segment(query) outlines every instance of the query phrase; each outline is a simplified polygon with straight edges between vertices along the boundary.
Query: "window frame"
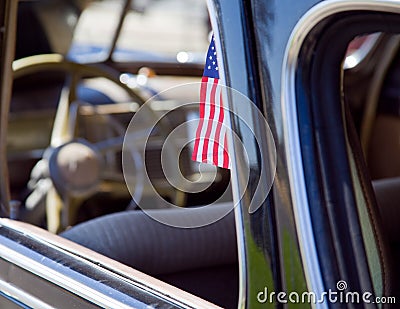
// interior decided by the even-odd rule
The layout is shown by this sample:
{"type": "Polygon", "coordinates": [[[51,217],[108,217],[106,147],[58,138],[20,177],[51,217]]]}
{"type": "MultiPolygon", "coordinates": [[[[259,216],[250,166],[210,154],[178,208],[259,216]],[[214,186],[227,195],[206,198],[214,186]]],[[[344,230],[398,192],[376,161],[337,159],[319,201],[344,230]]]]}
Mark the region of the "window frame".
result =
{"type": "MultiPolygon", "coordinates": [[[[399,27],[390,22],[392,18],[399,20],[400,6],[392,1],[359,1],[333,0],[322,2],[313,7],[297,24],[287,48],[282,74],[282,106],[287,120],[285,124],[285,140],[288,147],[286,151],[294,209],[297,214],[296,225],[302,250],[303,262],[308,270],[307,279],[310,290],[319,292],[335,287],[338,280],[346,280],[353,290],[374,291],[368,267],[365,245],[361,237],[362,233],[357,208],[362,202],[355,192],[359,182],[368,181],[365,175],[357,174],[352,165],[355,158],[348,141],[348,125],[345,121],[345,113],[340,90],[342,63],[348,44],[355,35],[386,31],[400,31],[399,27]],[[339,31],[340,37],[332,35],[335,31],[339,31]],[[338,235],[347,235],[347,238],[339,238],[338,235]]],[[[383,295],[390,293],[384,283],[383,295]]]]}

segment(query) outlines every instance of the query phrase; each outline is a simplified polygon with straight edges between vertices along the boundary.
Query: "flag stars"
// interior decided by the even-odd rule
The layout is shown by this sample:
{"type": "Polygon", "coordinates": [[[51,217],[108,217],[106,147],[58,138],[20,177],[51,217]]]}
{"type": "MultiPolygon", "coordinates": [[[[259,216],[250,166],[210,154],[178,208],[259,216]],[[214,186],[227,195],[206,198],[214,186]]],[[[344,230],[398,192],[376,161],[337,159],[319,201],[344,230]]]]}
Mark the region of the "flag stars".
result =
{"type": "Polygon", "coordinates": [[[213,78],[219,78],[218,64],[218,60],[216,48],[214,44],[214,40],[212,40],[206,56],[206,62],[205,66],[204,75],[213,78]]]}

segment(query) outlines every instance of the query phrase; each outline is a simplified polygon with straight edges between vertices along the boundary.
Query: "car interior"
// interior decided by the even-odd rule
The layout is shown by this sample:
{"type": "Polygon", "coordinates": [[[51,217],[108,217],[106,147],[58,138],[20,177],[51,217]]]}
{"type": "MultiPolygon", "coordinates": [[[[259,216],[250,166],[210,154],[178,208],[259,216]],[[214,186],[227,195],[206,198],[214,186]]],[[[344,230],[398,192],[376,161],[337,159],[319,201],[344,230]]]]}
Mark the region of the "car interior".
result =
{"type": "MultiPolygon", "coordinates": [[[[180,169],[186,178],[197,179],[201,175],[216,175],[207,189],[199,193],[189,193],[173,188],[164,175],[160,163],[162,139],[178,125],[196,116],[196,107],[174,110],[175,102],[182,100],[197,102],[199,88],[172,88],[181,84],[200,81],[211,28],[205,2],[200,0],[129,1],[44,0],[40,1],[19,1],[13,90],[8,127],[8,158],[13,217],[43,228],[226,308],[237,308],[238,288],[238,262],[234,214],[230,214],[210,225],[193,229],[179,229],[159,223],[140,210],[126,186],[121,163],[123,136],[133,115],[148,99],[152,99],[150,118],[166,110],[168,116],[155,127],[146,146],[145,158],[137,155],[130,164],[136,167],[135,174],[148,173],[157,194],[183,209],[160,209],[149,188],[143,188],[139,197],[149,213],[155,212],[166,217],[178,217],[181,222],[191,224],[217,216],[231,207],[232,197],[229,191],[229,170],[203,168],[190,159],[190,146],[177,146],[180,169]],[[220,199],[215,208],[199,207],[220,199]],[[165,12],[171,2],[177,10],[165,12]],[[100,18],[108,21],[103,24],[96,22],[100,18]],[[184,27],[189,19],[192,27],[184,27]]],[[[343,63],[343,97],[345,105],[349,138],[359,144],[366,178],[371,180],[380,216],[393,276],[400,273],[396,266],[400,253],[399,225],[400,177],[400,87],[400,36],[392,34],[369,33],[357,37],[349,44],[343,63]]]]}
{"type": "Polygon", "coordinates": [[[191,145],[184,145],[179,139],[175,140],[167,160],[178,161],[179,170],[187,179],[207,183],[206,189],[200,192],[194,188],[174,187],[164,173],[161,163],[162,141],[176,126],[197,116],[197,105],[175,108],[179,102],[198,102],[198,85],[182,87],[176,86],[200,81],[211,28],[205,2],[200,0],[182,1],[178,0],[154,1],[81,1],[46,0],[42,1],[20,1],[18,11],[13,90],[8,126],[8,159],[11,196],[11,217],[43,228],[228,309],[236,307],[238,295],[238,264],[236,235],[228,170],[203,166],[191,160],[191,145]],[[121,163],[124,135],[132,117],[147,101],[144,127],[160,114],[167,115],[155,123],[148,140],[139,137],[131,148],[132,156],[125,164],[135,167],[127,173],[121,163]],[[200,225],[209,220],[217,222],[206,226],[192,229],[182,229],[164,225],[149,217],[153,213],[166,218],[176,218],[183,225],[200,225]],[[179,207],[179,209],[162,209],[154,194],[179,207]],[[152,184],[148,187],[139,183],[143,173],[147,174],[152,184]],[[125,180],[134,182],[132,186],[141,188],[131,196],[125,180]],[[144,156],[137,150],[146,141],[144,156]],[[217,201],[213,207],[198,207],[217,201]],[[226,213],[230,213],[221,220],[213,220],[226,213]],[[107,22],[99,24],[99,17],[107,22]],[[191,27],[183,26],[190,21],[191,27]]]}
{"type": "Polygon", "coordinates": [[[399,268],[396,262],[399,258],[399,230],[398,220],[399,190],[400,178],[398,162],[399,146],[399,94],[398,90],[400,57],[399,48],[399,36],[395,34],[379,32],[380,33],[369,33],[355,37],[349,45],[343,64],[343,83],[344,101],[348,108],[353,133],[348,133],[354,137],[349,138],[357,142],[359,150],[359,155],[362,159],[365,179],[370,179],[376,200],[378,213],[374,214],[381,225],[375,233],[379,233],[382,241],[381,248],[386,256],[385,268],[386,266],[386,283],[391,291],[392,295],[398,296],[398,288],[399,268]]]}

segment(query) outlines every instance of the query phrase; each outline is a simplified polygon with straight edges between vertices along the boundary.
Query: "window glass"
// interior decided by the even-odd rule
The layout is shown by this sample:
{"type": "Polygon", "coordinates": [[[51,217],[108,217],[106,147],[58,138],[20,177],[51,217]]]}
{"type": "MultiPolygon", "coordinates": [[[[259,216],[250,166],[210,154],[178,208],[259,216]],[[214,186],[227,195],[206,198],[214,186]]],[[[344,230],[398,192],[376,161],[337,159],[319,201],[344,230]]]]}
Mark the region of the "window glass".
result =
{"type": "MultiPolygon", "coordinates": [[[[398,218],[397,214],[398,209],[400,182],[400,165],[397,159],[400,155],[400,128],[399,81],[400,55],[399,51],[400,41],[399,36],[386,33],[375,33],[356,37],[349,45],[343,67],[344,94],[345,102],[351,111],[357,133],[360,139],[360,143],[367,169],[367,173],[371,177],[379,212],[383,223],[382,228],[384,240],[390,244],[389,254],[397,261],[398,257],[397,249],[399,243],[398,218]]],[[[371,203],[365,198],[365,188],[357,175],[360,171],[354,173],[353,178],[358,205],[359,216],[374,289],[377,294],[382,293],[382,287],[383,283],[381,279],[382,270],[379,260],[379,244],[374,237],[376,231],[372,227],[370,214],[366,205],[371,203]]],[[[354,161],[350,161],[353,171],[359,170],[354,161]]]]}
{"type": "MultiPolygon", "coordinates": [[[[132,1],[127,10],[116,44],[115,52],[113,56],[114,60],[153,61],[165,60],[176,61],[184,63],[190,61],[203,62],[204,55],[208,45],[208,34],[211,30],[205,0],[164,0],[158,1],[152,0],[142,1],[132,1]]],[[[86,54],[90,52],[100,57],[105,57],[112,46],[114,37],[117,31],[119,18],[124,11],[125,0],[108,0],[106,1],[94,1],[84,12],[80,18],[75,35],[73,48],[70,54],[74,56],[84,53],[86,54]]]]}

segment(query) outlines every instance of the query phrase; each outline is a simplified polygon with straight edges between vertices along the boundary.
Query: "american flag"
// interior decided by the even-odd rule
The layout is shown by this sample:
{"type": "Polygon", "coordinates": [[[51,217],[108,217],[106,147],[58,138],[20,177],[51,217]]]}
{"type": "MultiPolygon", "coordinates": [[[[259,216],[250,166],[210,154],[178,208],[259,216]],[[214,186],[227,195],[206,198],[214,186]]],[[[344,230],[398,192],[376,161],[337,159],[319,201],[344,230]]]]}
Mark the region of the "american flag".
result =
{"type": "Polygon", "coordinates": [[[226,127],[228,113],[224,110],[220,83],[219,78],[219,71],[214,36],[209,47],[200,89],[200,101],[199,114],[200,118],[196,132],[196,136],[192,158],[195,161],[212,164],[224,168],[230,168],[231,164],[228,153],[226,127]]]}

